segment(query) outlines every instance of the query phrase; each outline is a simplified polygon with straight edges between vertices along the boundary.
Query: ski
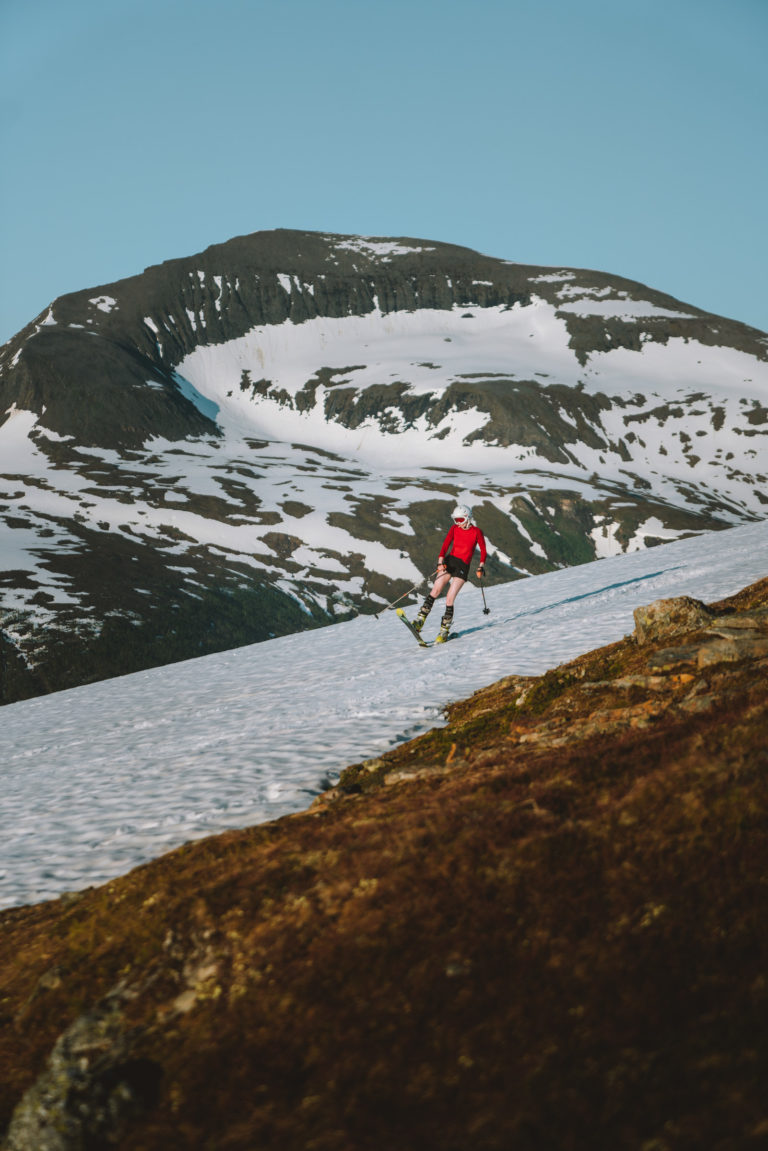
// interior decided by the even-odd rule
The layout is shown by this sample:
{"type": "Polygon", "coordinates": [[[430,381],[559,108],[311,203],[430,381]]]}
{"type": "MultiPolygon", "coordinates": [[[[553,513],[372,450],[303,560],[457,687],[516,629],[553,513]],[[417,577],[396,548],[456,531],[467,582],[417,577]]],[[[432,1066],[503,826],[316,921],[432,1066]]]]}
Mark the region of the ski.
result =
{"type": "Polygon", "coordinates": [[[442,628],[433,641],[428,641],[423,638],[418,630],[407,618],[403,609],[397,608],[396,613],[408,629],[414,636],[421,647],[428,648],[438,644],[442,644],[459,637],[460,632],[444,631],[442,628]]]}
{"type": "Polygon", "coordinates": [[[406,617],[404,609],[400,608],[396,608],[396,614],[416,639],[420,646],[425,647],[432,646],[421,637],[419,630],[415,628],[413,624],[406,617]]]}

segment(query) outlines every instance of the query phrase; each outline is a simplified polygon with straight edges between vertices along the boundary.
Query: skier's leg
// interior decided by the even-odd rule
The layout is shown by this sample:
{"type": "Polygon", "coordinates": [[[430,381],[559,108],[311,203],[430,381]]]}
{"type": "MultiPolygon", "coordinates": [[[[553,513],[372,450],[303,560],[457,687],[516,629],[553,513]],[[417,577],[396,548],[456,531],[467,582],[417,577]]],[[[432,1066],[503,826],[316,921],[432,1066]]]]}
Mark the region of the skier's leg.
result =
{"type": "Polygon", "coordinates": [[[442,592],[446,584],[450,579],[450,575],[446,572],[437,577],[434,582],[430,591],[425,598],[423,603],[414,621],[414,626],[417,630],[421,630],[436,600],[442,592]]]}
{"type": "Polygon", "coordinates": [[[431,593],[426,596],[422,605],[418,612],[413,625],[416,629],[420,631],[424,624],[435,602],[435,598],[431,593]]]}
{"type": "Polygon", "coordinates": [[[438,599],[447,583],[449,583],[451,579],[450,573],[445,571],[434,580],[430,594],[433,599],[438,599]]]}
{"type": "Polygon", "coordinates": [[[461,589],[466,581],[459,577],[454,577],[451,582],[446,598],[446,603],[444,613],[441,622],[441,629],[446,631],[452,626],[454,613],[454,607],[455,601],[461,589]]]}
{"type": "Polygon", "coordinates": [[[453,577],[446,597],[446,606],[453,607],[457,596],[466,581],[464,579],[457,577],[453,577]]]}
{"type": "Polygon", "coordinates": [[[453,577],[446,599],[446,604],[441,622],[441,633],[445,636],[453,623],[454,609],[454,604],[457,596],[466,581],[458,577],[453,577]]]}
{"type": "Polygon", "coordinates": [[[446,636],[453,622],[453,617],[454,609],[452,605],[447,605],[446,603],[440,626],[440,632],[442,637],[446,636]]]}
{"type": "Polygon", "coordinates": [[[435,600],[439,598],[446,585],[450,580],[450,575],[446,572],[437,577],[434,581],[432,587],[425,600],[422,609],[427,615],[433,605],[435,600]]]}

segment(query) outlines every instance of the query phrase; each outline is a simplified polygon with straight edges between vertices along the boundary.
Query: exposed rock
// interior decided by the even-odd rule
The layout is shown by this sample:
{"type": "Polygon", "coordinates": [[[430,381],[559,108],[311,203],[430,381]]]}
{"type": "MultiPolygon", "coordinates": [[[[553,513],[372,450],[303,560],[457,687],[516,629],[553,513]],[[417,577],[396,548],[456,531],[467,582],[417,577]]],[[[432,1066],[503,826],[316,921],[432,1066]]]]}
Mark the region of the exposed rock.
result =
{"type": "Polygon", "coordinates": [[[150,1060],[131,1057],[132,1036],[125,1024],[116,998],[112,998],[77,1019],[57,1040],[44,1071],[16,1108],[3,1147],[6,1151],[81,1151],[114,1145],[128,1121],[154,1105],[158,1097],[161,1069],[150,1060]]]}
{"type": "Polygon", "coordinates": [[[648,658],[647,665],[652,671],[665,672],[670,672],[685,666],[698,664],[700,645],[690,644],[677,647],[660,649],[648,658]]]}
{"type": "Polygon", "coordinates": [[[648,657],[647,664],[652,671],[669,672],[687,665],[696,665],[701,668],[720,663],[760,659],[768,654],[768,613],[760,609],[749,612],[728,613],[712,624],[714,617],[703,604],[684,596],[676,599],[661,600],[635,610],[637,643],[645,644],[685,631],[701,631],[697,641],[676,647],[659,649],[648,657]]]}
{"type": "Polygon", "coordinates": [[[687,596],[660,599],[647,606],[634,609],[635,629],[635,636],[639,644],[646,644],[664,639],[705,626],[711,622],[712,616],[703,603],[687,596]]]}
{"type": "Polygon", "coordinates": [[[729,614],[717,622],[716,626],[709,629],[719,635],[727,637],[729,632],[734,630],[738,632],[745,630],[752,630],[756,632],[763,632],[768,631],[768,609],[757,609],[753,611],[741,612],[737,614],[729,614]]]}
{"type": "Polygon", "coordinates": [[[702,645],[698,654],[697,663],[700,668],[724,662],[735,662],[756,659],[768,656],[768,636],[752,637],[746,635],[738,638],[717,639],[702,645]]]}

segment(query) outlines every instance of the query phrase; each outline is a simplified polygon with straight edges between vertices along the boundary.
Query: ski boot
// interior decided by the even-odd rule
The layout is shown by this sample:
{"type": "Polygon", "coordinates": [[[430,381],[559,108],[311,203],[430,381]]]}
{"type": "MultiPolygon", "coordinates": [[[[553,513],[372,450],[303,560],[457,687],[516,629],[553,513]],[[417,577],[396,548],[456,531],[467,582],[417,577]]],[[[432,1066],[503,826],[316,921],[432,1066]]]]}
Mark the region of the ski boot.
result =
{"type": "Polygon", "coordinates": [[[428,595],[413,622],[413,626],[417,633],[421,631],[434,604],[434,599],[428,595]]]}
{"type": "Polygon", "coordinates": [[[454,609],[452,605],[446,607],[442,618],[439,633],[435,641],[437,643],[443,643],[447,641],[453,621],[453,617],[454,609]]]}

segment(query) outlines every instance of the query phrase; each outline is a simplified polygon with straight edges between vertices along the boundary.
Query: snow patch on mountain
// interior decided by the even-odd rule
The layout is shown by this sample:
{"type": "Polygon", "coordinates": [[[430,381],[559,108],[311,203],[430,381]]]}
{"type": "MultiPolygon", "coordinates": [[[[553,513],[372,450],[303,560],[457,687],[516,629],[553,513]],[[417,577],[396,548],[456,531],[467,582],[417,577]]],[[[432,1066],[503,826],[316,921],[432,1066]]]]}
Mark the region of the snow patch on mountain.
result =
{"type": "Polygon", "coordinates": [[[100,311],[108,314],[114,309],[118,307],[118,301],[113,297],[106,295],[102,295],[91,299],[88,301],[100,311]]]}
{"type": "MultiPolygon", "coordinates": [[[[241,338],[223,344],[199,346],[179,363],[177,371],[207,395],[216,395],[226,412],[226,398],[232,399],[245,371],[256,380],[265,378],[294,397],[324,367],[340,374],[336,387],[346,383],[358,388],[403,381],[413,394],[435,393],[452,380],[482,374],[502,374],[523,379],[545,374],[554,382],[569,383],[578,367],[565,324],[550,306],[539,300],[529,307],[429,309],[383,314],[377,310],[365,316],[319,317],[295,324],[290,321],[257,327],[241,338]]],[[[238,411],[251,412],[253,405],[238,404],[238,411]]]]}
{"type": "MultiPolygon", "coordinates": [[[[528,443],[496,445],[486,430],[490,418],[480,405],[450,411],[436,424],[426,415],[405,420],[396,397],[441,396],[451,384],[503,378],[508,392],[514,392],[515,381],[582,389],[587,394],[615,399],[592,427],[605,448],[585,444],[575,417],[560,404],[561,421],[574,430],[566,439],[573,468],[619,481],[629,473],[644,477],[661,497],[674,502],[693,480],[717,499],[762,515],[759,438],[753,451],[742,438],[765,436],[766,430],[755,426],[754,415],[768,395],[768,365],[737,349],[701,345],[694,340],[642,341],[638,351],[622,347],[592,352],[582,364],[573,348],[562,309],[536,297],[529,306],[435,309],[337,318],[319,317],[302,322],[255,327],[247,335],[223,344],[201,344],[178,365],[178,375],[219,408],[219,426],[235,435],[306,441],[380,468],[391,458],[396,434],[398,464],[412,468],[445,463],[447,455],[456,467],[498,475],[531,468],[541,455],[528,443]],[[325,413],[335,398],[352,388],[357,395],[388,386],[400,389],[384,410],[351,427],[325,413]],[[756,469],[741,473],[731,460],[745,460],[756,469]]],[[[634,314],[660,314],[642,301],[621,302],[634,314]]]]}
{"type": "Polygon", "coordinates": [[[646,341],[640,351],[623,348],[592,352],[581,376],[582,381],[594,390],[606,390],[613,387],[625,394],[647,391],[666,403],[684,395],[689,391],[710,393],[715,397],[727,398],[735,394],[746,403],[768,400],[768,362],[757,361],[753,356],[734,348],[700,344],[696,341],[672,337],[664,344],[646,341]]]}
{"type": "Polygon", "coordinates": [[[637,301],[624,299],[601,300],[593,298],[589,293],[579,298],[559,305],[557,311],[587,316],[617,317],[622,319],[633,320],[640,318],[654,318],[667,317],[681,319],[690,319],[694,318],[691,314],[664,308],[649,301],[637,301]]]}
{"type": "Polygon", "coordinates": [[[373,257],[388,263],[392,257],[400,255],[409,255],[426,251],[434,251],[436,248],[426,245],[409,245],[399,241],[376,239],[362,236],[343,239],[336,237],[326,237],[332,241],[335,249],[362,253],[369,257],[373,257]]]}

